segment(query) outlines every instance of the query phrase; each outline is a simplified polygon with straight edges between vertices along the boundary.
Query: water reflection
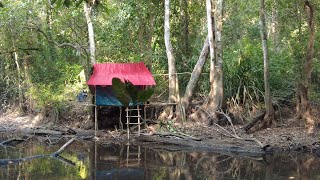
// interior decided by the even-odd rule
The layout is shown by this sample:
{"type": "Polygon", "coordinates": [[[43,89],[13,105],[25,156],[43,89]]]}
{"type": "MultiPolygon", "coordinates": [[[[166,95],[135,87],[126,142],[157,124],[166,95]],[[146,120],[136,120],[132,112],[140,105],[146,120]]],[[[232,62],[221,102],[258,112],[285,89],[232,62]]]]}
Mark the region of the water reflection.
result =
{"type": "MultiPolygon", "coordinates": [[[[61,159],[47,157],[34,159],[11,164],[4,164],[0,162],[0,179],[140,179],[223,179],[297,179],[320,179],[320,159],[312,155],[294,155],[286,154],[264,157],[248,157],[208,152],[169,152],[164,150],[154,149],[156,147],[143,147],[131,145],[103,144],[96,144],[93,142],[88,142],[76,141],[61,154],[61,159]]],[[[37,141],[29,141],[25,144],[20,144],[15,147],[0,147],[0,159],[15,159],[42,154],[49,154],[60,148],[63,143],[52,146],[47,146],[37,141]]]]}

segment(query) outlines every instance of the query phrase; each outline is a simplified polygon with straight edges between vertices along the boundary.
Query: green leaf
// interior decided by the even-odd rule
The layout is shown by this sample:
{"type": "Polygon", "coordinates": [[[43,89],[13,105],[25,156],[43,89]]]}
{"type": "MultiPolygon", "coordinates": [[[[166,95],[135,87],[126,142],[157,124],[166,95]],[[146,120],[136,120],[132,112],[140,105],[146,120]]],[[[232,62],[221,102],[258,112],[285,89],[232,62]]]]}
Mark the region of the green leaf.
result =
{"type": "Polygon", "coordinates": [[[84,0],[80,0],[76,2],[76,7],[79,7],[83,1],[84,0]]]}
{"type": "Polygon", "coordinates": [[[62,0],[57,0],[57,8],[60,8],[62,5],[62,0]]]}
{"type": "Polygon", "coordinates": [[[64,5],[68,8],[69,8],[71,4],[71,0],[64,0],[64,5]]]}
{"type": "Polygon", "coordinates": [[[129,94],[128,93],[126,89],[126,87],[125,83],[124,83],[118,78],[113,78],[112,81],[112,86],[113,92],[114,92],[117,99],[125,106],[129,106],[130,100],[131,99],[129,94]]]}
{"type": "Polygon", "coordinates": [[[125,82],[126,86],[126,90],[131,98],[131,99],[134,104],[138,102],[137,99],[138,101],[138,91],[137,87],[133,85],[130,81],[126,80],[125,82]]]}
{"type": "Polygon", "coordinates": [[[151,88],[141,91],[138,92],[137,99],[138,102],[145,102],[151,97],[154,92],[154,89],[152,88],[151,88]]]}
{"type": "Polygon", "coordinates": [[[52,6],[53,5],[54,5],[56,1],[57,0],[52,0],[50,1],[52,6]]]}
{"type": "Polygon", "coordinates": [[[3,2],[0,2],[0,7],[3,8],[4,8],[4,6],[3,2]]]}

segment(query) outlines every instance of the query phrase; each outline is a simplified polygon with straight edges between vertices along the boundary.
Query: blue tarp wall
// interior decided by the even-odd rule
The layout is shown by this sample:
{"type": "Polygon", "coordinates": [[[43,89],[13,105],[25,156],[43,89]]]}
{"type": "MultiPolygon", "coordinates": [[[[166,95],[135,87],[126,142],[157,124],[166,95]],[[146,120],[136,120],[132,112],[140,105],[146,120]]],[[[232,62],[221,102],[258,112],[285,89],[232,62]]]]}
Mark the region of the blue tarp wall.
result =
{"type": "MultiPolygon", "coordinates": [[[[99,106],[116,106],[120,107],[123,106],[121,102],[116,98],[114,93],[112,89],[112,86],[96,86],[96,105],[99,106]]],[[[144,102],[140,102],[133,104],[131,101],[129,106],[137,105],[141,105],[145,103],[144,102]]]]}

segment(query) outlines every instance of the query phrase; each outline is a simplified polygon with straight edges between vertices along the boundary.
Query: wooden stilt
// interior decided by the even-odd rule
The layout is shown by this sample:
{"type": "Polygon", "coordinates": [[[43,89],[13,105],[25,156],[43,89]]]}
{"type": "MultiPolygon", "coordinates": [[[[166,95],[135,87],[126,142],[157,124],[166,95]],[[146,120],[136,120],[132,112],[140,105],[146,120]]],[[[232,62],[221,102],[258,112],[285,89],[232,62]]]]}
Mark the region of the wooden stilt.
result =
{"type": "Polygon", "coordinates": [[[129,132],[130,134],[129,130],[130,126],[129,128],[130,124],[129,110],[127,106],[126,111],[127,125],[127,139],[129,140],[130,135],[129,132]]]}
{"type": "Polygon", "coordinates": [[[120,107],[120,111],[119,122],[120,130],[123,130],[122,115],[122,107],[120,107]]]}
{"type": "Polygon", "coordinates": [[[95,87],[95,113],[94,111],[95,115],[95,138],[97,138],[98,123],[98,117],[96,116],[98,116],[96,99],[97,101],[96,94],[97,96],[96,89],[96,85],[95,87]]]}
{"type": "Polygon", "coordinates": [[[143,124],[143,128],[146,128],[147,126],[146,119],[147,121],[146,112],[146,108],[147,110],[146,105],[147,107],[146,103],[147,104],[145,101],[144,106],[144,111],[143,124]]]}
{"type": "Polygon", "coordinates": [[[137,115],[138,121],[138,136],[140,136],[140,132],[141,126],[140,128],[141,124],[140,120],[141,118],[139,105],[137,105],[137,111],[138,117],[137,115]]]}

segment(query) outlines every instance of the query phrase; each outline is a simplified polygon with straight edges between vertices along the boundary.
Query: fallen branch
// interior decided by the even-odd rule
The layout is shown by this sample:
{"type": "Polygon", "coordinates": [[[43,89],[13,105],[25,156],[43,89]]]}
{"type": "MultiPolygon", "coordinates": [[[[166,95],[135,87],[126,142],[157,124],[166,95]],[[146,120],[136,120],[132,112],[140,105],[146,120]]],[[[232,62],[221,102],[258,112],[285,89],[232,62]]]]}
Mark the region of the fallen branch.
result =
{"type": "Polygon", "coordinates": [[[21,139],[11,138],[13,139],[9,139],[4,141],[0,143],[0,146],[6,146],[12,142],[16,141],[21,142],[25,141],[25,139],[21,139]]]}
{"type": "MultiPolygon", "coordinates": [[[[0,159],[0,166],[3,166],[11,164],[17,164],[21,162],[24,162],[32,160],[38,158],[48,157],[48,156],[59,160],[69,165],[75,165],[75,163],[60,156],[59,155],[73,142],[78,138],[75,136],[63,145],[60,149],[53,153],[48,155],[37,155],[23,158],[13,159],[0,159]]],[[[7,142],[9,141],[8,139],[7,142]]],[[[13,141],[12,139],[11,141],[13,141]]]]}
{"type": "Polygon", "coordinates": [[[0,159],[0,166],[5,166],[11,164],[17,164],[21,162],[24,162],[32,160],[37,158],[41,158],[47,156],[45,155],[34,155],[36,156],[24,157],[26,158],[10,159],[0,159]]]}
{"type": "Polygon", "coordinates": [[[62,146],[59,150],[55,152],[50,155],[52,157],[56,157],[60,155],[58,154],[61,154],[71,143],[77,139],[77,137],[75,136],[62,146]]]}
{"type": "MultiPolygon", "coordinates": [[[[237,134],[234,128],[231,118],[226,114],[222,111],[217,111],[217,113],[224,115],[227,119],[231,125],[233,129],[233,134],[224,128],[219,125],[220,124],[214,123],[212,124],[218,127],[228,134],[230,136],[236,139],[247,141],[251,141],[255,142],[264,150],[266,150],[264,149],[270,145],[265,145],[255,138],[243,138],[237,135],[237,134]]],[[[201,110],[202,110],[211,118],[213,117],[204,109],[202,107],[201,110]]],[[[219,132],[221,131],[215,130],[218,132],[224,135],[226,134],[219,132]]]]}

